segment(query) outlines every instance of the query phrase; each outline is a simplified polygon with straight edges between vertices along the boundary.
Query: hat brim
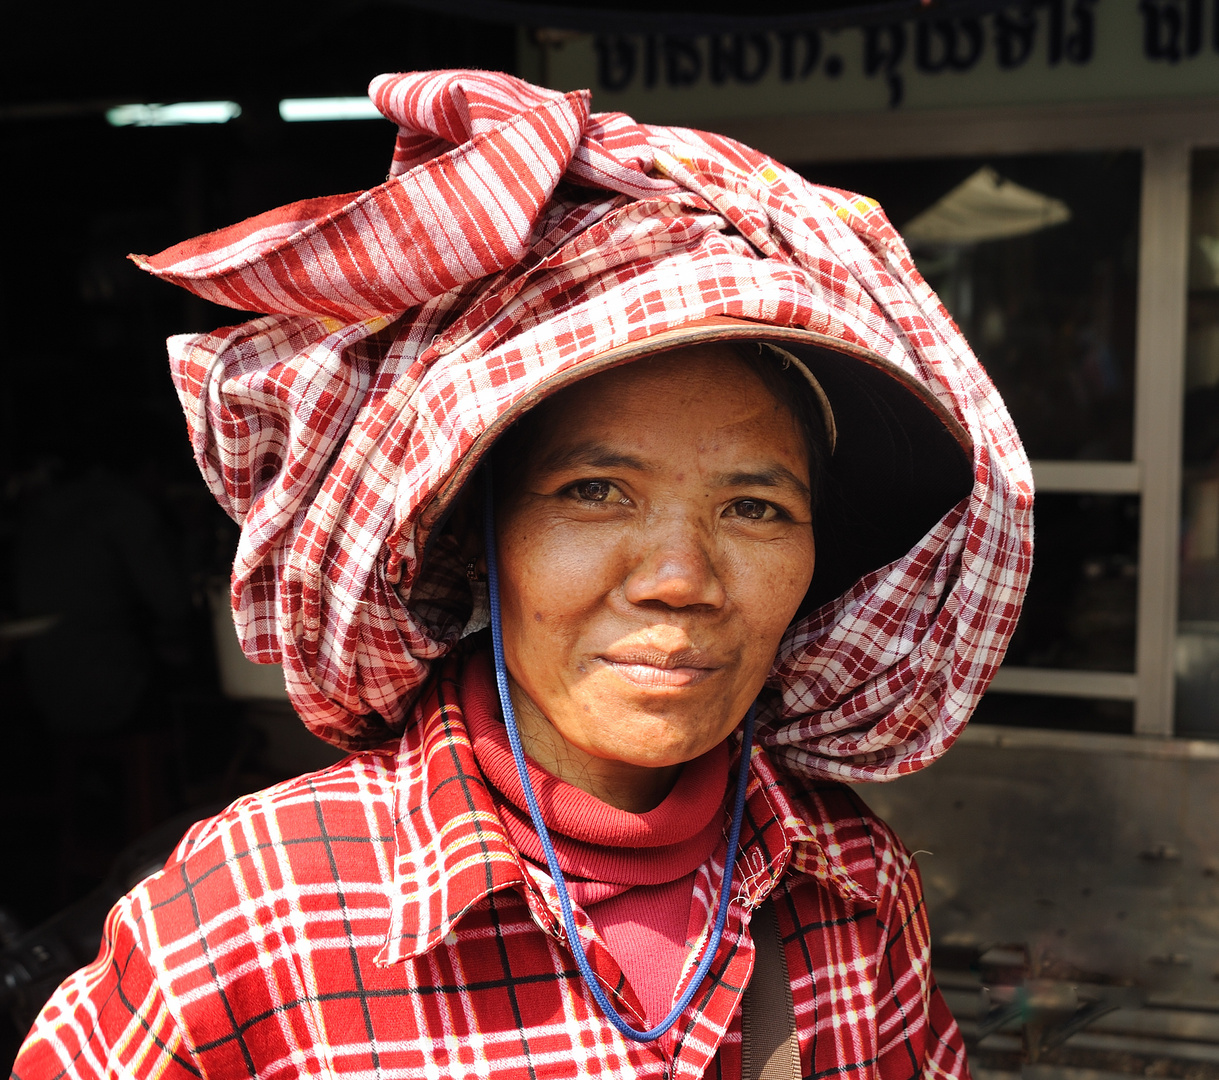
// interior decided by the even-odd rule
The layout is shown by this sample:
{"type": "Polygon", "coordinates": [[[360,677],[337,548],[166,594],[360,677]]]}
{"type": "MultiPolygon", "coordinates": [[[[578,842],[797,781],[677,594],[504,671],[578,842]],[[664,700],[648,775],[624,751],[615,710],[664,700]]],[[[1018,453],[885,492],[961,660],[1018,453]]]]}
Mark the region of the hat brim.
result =
{"type": "Polygon", "coordinates": [[[809,390],[831,408],[834,449],[825,475],[816,519],[817,563],[812,585],[801,609],[804,613],[840,595],[861,577],[905,555],[951,509],[971,492],[973,481],[973,444],[965,429],[927,388],[882,356],[813,331],[726,317],[714,316],[605,351],[538,384],[489,425],[420,515],[418,541],[422,551],[488,450],[509,427],[540,402],[569,385],[605,370],[675,349],[724,341],[763,341],[791,352],[815,383],[809,390]]]}

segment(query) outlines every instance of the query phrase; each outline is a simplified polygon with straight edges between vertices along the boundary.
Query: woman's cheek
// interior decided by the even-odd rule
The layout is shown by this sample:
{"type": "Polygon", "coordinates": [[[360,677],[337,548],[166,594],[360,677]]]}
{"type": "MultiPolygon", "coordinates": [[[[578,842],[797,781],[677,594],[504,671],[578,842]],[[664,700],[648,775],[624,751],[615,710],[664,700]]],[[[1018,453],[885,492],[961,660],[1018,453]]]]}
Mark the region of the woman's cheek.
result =
{"type": "Polygon", "coordinates": [[[527,537],[523,533],[516,542],[520,557],[514,560],[509,570],[529,611],[521,611],[527,622],[540,623],[579,611],[610,588],[617,559],[614,538],[605,535],[605,530],[577,524],[530,530],[527,537]]]}
{"type": "Polygon", "coordinates": [[[627,543],[623,530],[602,524],[575,523],[558,531],[547,546],[547,574],[555,582],[573,595],[584,593],[599,595],[625,576],[623,550],[627,543]]]}
{"type": "Polygon", "coordinates": [[[811,582],[813,573],[813,559],[811,550],[805,550],[804,545],[794,545],[779,558],[753,562],[755,574],[751,587],[751,607],[758,630],[764,633],[769,643],[776,647],[799,607],[811,582]]]}

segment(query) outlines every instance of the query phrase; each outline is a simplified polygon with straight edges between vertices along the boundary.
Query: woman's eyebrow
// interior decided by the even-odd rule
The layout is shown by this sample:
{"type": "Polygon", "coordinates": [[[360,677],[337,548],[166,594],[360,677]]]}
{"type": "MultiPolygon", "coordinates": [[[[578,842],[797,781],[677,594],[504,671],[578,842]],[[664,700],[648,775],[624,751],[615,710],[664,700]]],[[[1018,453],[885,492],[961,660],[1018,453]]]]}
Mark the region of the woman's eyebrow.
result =
{"type": "Polygon", "coordinates": [[[651,471],[654,467],[649,465],[640,458],[604,445],[592,443],[559,448],[544,457],[539,464],[542,471],[560,471],[575,467],[599,469],[626,469],[636,471],[651,471]]]}
{"type": "Polygon", "coordinates": [[[784,466],[777,464],[759,469],[722,474],[715,478],[717,485],[729,487],[737,486],[794,487],[804,498],[811,498],[810,486],[784,466]]]}

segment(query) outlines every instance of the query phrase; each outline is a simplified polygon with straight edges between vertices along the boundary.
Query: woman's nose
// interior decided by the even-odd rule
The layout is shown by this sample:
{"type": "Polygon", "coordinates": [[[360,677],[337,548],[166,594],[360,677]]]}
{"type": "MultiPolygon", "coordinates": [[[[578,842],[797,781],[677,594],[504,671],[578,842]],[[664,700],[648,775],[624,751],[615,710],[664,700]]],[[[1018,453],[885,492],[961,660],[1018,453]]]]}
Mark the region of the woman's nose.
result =
{"type": "Polygon", "coordinates": [[[726,593],[710,541],[700,530],[688,523],[655,530],[640,548],[642,553],[634,564],[625,582],[625,598],[632,604],[662,603],[675,609],[698,605],[717,607],[724,605],[726,593]]]}

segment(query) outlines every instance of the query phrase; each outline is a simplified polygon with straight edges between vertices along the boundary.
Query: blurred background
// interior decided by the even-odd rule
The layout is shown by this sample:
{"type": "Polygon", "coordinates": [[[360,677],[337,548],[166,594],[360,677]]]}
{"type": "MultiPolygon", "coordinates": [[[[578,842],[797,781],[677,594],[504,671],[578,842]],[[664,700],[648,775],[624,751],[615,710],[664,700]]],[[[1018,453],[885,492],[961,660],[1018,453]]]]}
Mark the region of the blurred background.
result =
{"type": "Polygon", "coordinates": [[[732,134],[827,184],[880,200],[1004,396],[1033,461],[1038,490],[1036,563],[1024,614],[1007,660],[964,738],[942,762],[916,777],[860,791],[921,855],[940,981],[967,1035],[977,1075],[1096,1080],[1101,1074],[1219,1077],[1219,7],[1194,0],[920,0],[558,4],[479,0],[163,6],[129,1],[113,5],[19,6],[5,12],[6,63],[0,68],[0,178],[9,208],[0,276],[0,789],[0,1009],[0,1065],[6,1065],[39,1004],[66,973],[93,956],[107,905],[159,862],[186,826],[242,794],[338,757],[304,731],[284,699],[281,673],[243,661],[229,619],[226,582],[237,535],[198,477],[166,365],[164,337],[241,321],[242,316],[151,280],[125,260],[296,199],[373,187],[385,178],[395,132],[362,98],[369,78],[383,71],[449,67],[497,68],[558,89],[592,88],[595,108],[732,134]]]}

